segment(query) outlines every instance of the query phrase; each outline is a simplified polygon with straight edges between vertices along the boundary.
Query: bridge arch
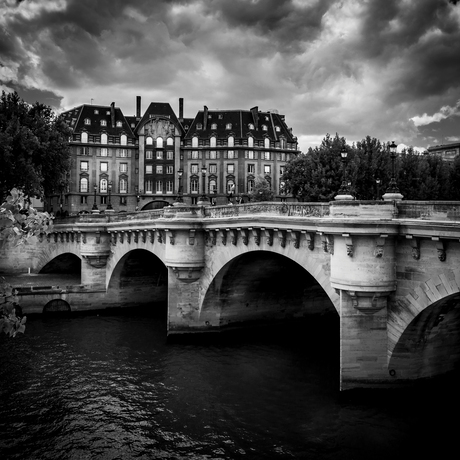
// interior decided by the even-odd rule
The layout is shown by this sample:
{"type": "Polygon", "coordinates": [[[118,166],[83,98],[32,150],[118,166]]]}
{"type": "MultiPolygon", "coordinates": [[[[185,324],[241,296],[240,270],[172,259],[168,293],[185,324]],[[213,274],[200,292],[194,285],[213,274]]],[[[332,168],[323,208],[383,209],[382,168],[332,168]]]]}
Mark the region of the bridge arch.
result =
{"type": "MultiPolygon", "coordinates": [[[[290,318],[312,313],[319,313],[333,308],[339,310],[339,297],[331,286],[327,274],[329,263],[328,257],[313,258],[306,263],[297,255],[300,249],[280,251],[263,249],[251,250],[245,246],[246,250],[239,250],[238,245],[206,255],[212,259],[212,263],[207,264],[202,278],[202,297],[200,317],[204,321],[209,315],[218,314],[221,326],[231,321],[232,309],[235,317],[257,320],[257,317],[269,316],[290,318]]],[[[210,322],[216,325],[216,318],[211,318],[210,322]]]]}
{"type": "Polygon", "coordinates": [[[397,297],[395,304],[389,312],[388,321],[388,331],[389,343],[388,354],[389,369],[394,372],[396,377],[403,379],[411,379],[442,374],[454,369],[460,362],[460,270],[446,270],[428,279],[404,297],[397,297]]]}
{"type": "Polygon", "coordinates": [[[43,246],[43,248],[40,252],[37,262],[34,268],[34,270],[38,273],[42,272],[43,269],[54,260],[58,260],[59,257],[66,255],[73,255],[78,258],[81,263],[81,255],[79,250],[78,245],[65,243],[59,244],[50,244],[43,246]]]}

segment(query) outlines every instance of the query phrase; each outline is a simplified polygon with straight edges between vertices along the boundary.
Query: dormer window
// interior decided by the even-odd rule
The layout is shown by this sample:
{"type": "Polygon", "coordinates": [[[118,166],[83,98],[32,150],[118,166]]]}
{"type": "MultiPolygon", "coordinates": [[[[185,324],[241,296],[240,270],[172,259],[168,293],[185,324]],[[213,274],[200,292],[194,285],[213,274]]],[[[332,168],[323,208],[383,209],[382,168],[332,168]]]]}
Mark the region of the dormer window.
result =
{"type": "Polygon", "coordinates": [[[231,123],[227,123],[226,125],[226,129],[229,130],[233,129],[232,128],[232,124],[231,123]]]}
{"type": "Polygon", "coordinates": [[[265,125],[262,125],[262,129],[263,131],[267,131],[268,129],[269,128],[265,125]]]}
{"type": "Polygon", "coordinates": [[[217,130],[217,125],[218,124],[214,123],[211,125],[211,129],[213,130],[217,130]]]}
{"type": "Polygon", "coordinates": [[[198,130],[202,130],[202,124],[201,123],[197,123],[196,128],[198,130]]]}
{"type": "Polygon", "coordinates": [[[248,126],[248,127],[250,130],[254,130],[255,128],[254,129],[254,124],[250,123],[248,126]]]}
{"type": "Polygon", "coordinates": [[[280,127],[279,126],[275,126],[275,130],[276,132],[280,132],[280,127]]]}
{"type": "Polygon", "coordinates": [[[101,120],[100,122],[101,126],[107,126],[107,124],[106,120],[101,120]]]}
{"type": "Polygon", "coordinates": [[[110,111],[106,111],[106,115],[110,115],[111,114],[110,111]]]}
{"type": "Polygon", "coordinates": [[[99,110],[98,109],[94,109],[94,114],[97,115],[99,114],[99,110]]]}
{"type": "Polygon", "coordinates": [[[85,118],[84,123],[85,125],[89,125],[91,124],[91,120],[89,118],[85,118]]]}
{"type": "Polygon", "coordinates": [[[122,122],[121,121],[117,121],[116,123],[116,127],[122,127],[122,122]]]}

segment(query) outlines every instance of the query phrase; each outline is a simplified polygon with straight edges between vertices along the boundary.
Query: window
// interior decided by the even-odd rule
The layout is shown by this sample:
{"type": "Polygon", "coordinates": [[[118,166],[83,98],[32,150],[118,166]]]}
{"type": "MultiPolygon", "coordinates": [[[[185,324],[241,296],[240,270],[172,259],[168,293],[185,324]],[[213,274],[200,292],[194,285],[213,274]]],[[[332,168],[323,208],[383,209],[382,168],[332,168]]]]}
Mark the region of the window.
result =
{"type": "Polygon", "coordinates": [[[122,127],[122,122],[121,121],[117,121],[116,123],[116,127],[120,127],[118,128],[122,127]]]}
{"type": "Polygon", "coordinates": [[[233,180],[229,180],[228,182],[227,180],[227,194],[231,194],[235,193],[235,184],[233,180]]]}
{"type": "Polygon", "coordinates": [[[80,192],[85,193],[89,192],[88,191],[88,178],[84,177],[80,178],[80,192]]]}
{"type": "Polygon", "coordinates": [[[108,138],[107,134],[103,133],[101,135],[101,144],[107,144],[108,142],[108,138]]]}
{"type": "Polygon", "coordinates": [[[250,123],[249,123],[248,127],[250,130],[254,130],[254,124],[250,123]]]}
{"type": "Polygon", "coordinates": [[[285,170],[285,166],[280,166],[280,176],[281,176],[283,175],[285,170]]]}
{"type": "Polygon", "coordinates": [[[151,160],[152,158],[153,160],[153,152],[151,150],[147,150],[149,151],[146,151],[145,155],[145,159],[151,160]]]}
{"type": "Polygon", "coordinates": [[[101,126],[107,126],[107,124],[106,120],[102,119],[100,122],[101,126]]]}
{"type": "Polygon", "coordinates": [[[170,146],[173,145],[173,141],[174,142],[172,137],[168,137],[166,143],[166,145],[170,146]]]}
{"type": "Polygon", "coordinates": [[[191,193],[198,193],[199,189],[199,183],[198,178],[191,178],[190,185],[190,189],[191,193]]]}
{"type": "Polygon", "coordinates": [[[108,170],[108,163],[106,162],[101,162],[100,165],[100,171],[103,172],[107,172],[108,170]]]}
{"type": "Polygon", "coordinates": [[[156,147],[159,148],[163,148],[163,139],[162,137],[158,137],[156,140],[156,147]]]}
{"type": "Polygon", "coordinates": [[[94,112],[94,114],[97,114],[95,115],[99,114],[99,110],[97,109],[95,109],[94,112]]]}
{"type": "Polygon", "coordinates": [[[264,141],[264,146],[266,149],[270,148],[270,140],[269,138],[265,138],[264,141]]]}
{"type": "Polygon", "coordinates": [[[209,191],[212,195],[213,194],[217,193],[217,181],[214,179],[210,179],[209,182],[209,191]]]}
{"type": "Polygon", "coordinates": [[[247,173],[250,174],[255,174],[255,164],[248,164],[247,167],[247,173]]]}
{"type": "Polygon", "coordinates": [[[228,139],[227,145],[230,147],[233,147],[234,145],[234,138],[233,136],[229,136],[228,139]]]}
{"type": "Polygon", "coordinates": [[[100,204],[102,205],[106,205],[107,203],[107,196],[103,195],[105,196],[101,196],[100,199],[100,204]]]}
{"type": "Polygon", "coordinates": [[[152,137],[148,136],[147,138],[146,136],[146,144],[149,145],[153,145],[153,141],[152,137]]]}
{"type": "Polygon", "coordinates": [[[122,173],[127,173],[128,171],[128,164],[126,163],[120,163],[119,170],[122,173]]]}
{"type": "Polygon", "coordinates": [[[213,159],[213,160],[217,159],[217,152],[214,150],[213,150],[209,152],[209,159],[213,159]]]}
{"type": "Polygon", "coordinates": [[[156,174],[163,174],[163,166],[161,165],[156,165],[156,174]]]}
{"type": "Polygon", "coordinates": [[[214,123],[211,125],[211,129],[213,130],[217,130],[217,125],[218,124],[214,123]]]}
{"type": "Polygon", "coordinates": [[[248,137],[248,147],[253,147],[254,143],[254,141],[253,137],[248,137]]]}
{"type": "Polygon", "coordinates": [[[88,118],[87,117],[84,121],[85,126],[86,125],[90,125],[91,124],[91,120],[88,118]]]}
{"type": "Polygon", "coordinates": [[[262,129],[263,131],[267,131],[268,129],[267,125],[262,125],[262,129]]]}
{"type": "Polygon", "coordinates": [[[251,159],[251,160],[255,159],[255,152],[251,150],[250,151],[246,151],[246,157],[247,159],[251,159]]]}
{"type": "Polygon", "coordinates": [[[128,182],[126,178],[120,178],[119,181],[119,193],[127,193],[128,186],[128,182]]]}
{"type": "Polygon", "coordinates": [[[209,173],[212,174],[217,174],[217,164],[210,164],[209,167],[209,173]]]}
{"type": "Polygon", "coordinates": [[[85,195],[81,195],[80,198],[80,204],[82,204],[86,205],[88,203],[87,198],[87,196],[85,195]]]}
{"type": "Polygon", "coordinates": [[[101,156],[107,157],[108,155],[108,148],[101,148],[100,155],[101,153],[101,156]]]}
{"type": "Polygon", "coordinates": [[[163,182],[160,180],[156,182],[156,193],[162,193],[163,191],[163,182]]]}
{"type": "Polygon", "coordinates": [[[201,123],[197,123],[196,128],[198,130],[202,130],[202,124],[201,123]]]}
{"type": "Polygon", "coordinates": [[[272,174],[271,173],[271,165],[264,165],[264,173],[268,175],[272,174]]]}
{"type": "Polygon", "coordinates": [[[216,147],[217,144],[217,140],[215,136],[212,136],[210,139],[210,147],[216,147]]]}
{"type": "Polygon", "coordinates": [[[198,147],[198,137],[194,136],[193,138],[192,136],[192,147],[198,147]]]}
{"type": "Polygon", "coordinates": [[[167,165],[166,168],[166,173],[169,174],[173,174],[173,169],[174,169],[172,165],[167,165]]]}
{"type": "Polygon", "coordinates": [[[80,164],[80,170],[83,171],[88,171],[89,167],[89,162],[87,161],[81,161],[80,164]]]}
{"type": "Polygon", "coordinates": [[[120,196],[120,205],[125,206],[127,205],[127,197],[125,196],[120,196]]]}
{"type": "Polygon", "coordinates": [[[81,147],[80,150],[80,154],[82,155],[86,155],[87,157],[90,153],[89,147],[81,147]]]}
{"type": "Polygon", "coordinates": [[[198,174],[198,164],[191,164],[191,174],[198,174]]]}
{"type": "Polygon", "coordinates": [[[145,173],[148,174],[152,174],[153,172],[153,165],[146,165],[145,168],[145,173]]]}
{"type": "Polygon", "coordinates": [[[235,153],[235,151],[231,150],[230,149],[227,153],[228,160],[229,159],[234,159],[236,158],[235,153]]]}
{"type": "Polygon", "coordinates": [[[166,154],[166,159],[169,160],[174,160],[174,152],[172,151],[167,151],[166,154]]]}
{"type": "Polygon", "coordinates": [[[81,134],[81,142],[84,143],[88,143],[88,134],[89,133],[83,132],[81,134]]]}
{"type": "Polygon", "coordinates": [[[248,193],[253,191],[254,189],[255,181],[253,179],[249,179],[247,182],[247,191],[248,193]]]}
{"type": "Polygon", "coordinates": [[[231,163],[232,164],[227,164],[227,174],[234,174],[235,170],[235,165],[231,163]]]}
{"type": "Polygon", "coordinates": [[[173,181],[169,181],[171,180],[167,181],[166,182],[166,193],[173,193],[173,181]]]}
{"type": "Polygon", "coordinates": [[[100,178],[100,193],[107,193],[108,182],[106,178],[102,178],[101,180],[100,178]]]}
{"type": "Polygon", "coordinates": [[[161,160],[163,159],[163,151],[159,150],[157,151],[156,152],[156,159],[161,160]]]}
{"type": "Polygon", "coordinates": [[[227,123],[226,126],[226,130],[231,130],[232,128],[232,124],[231,123],[227,123]]]}
{"type": "Polygon", "coordinates": [[[192,151],[192,153],[191,158],[194,159],[199,159],[199,152],[195,150],[196,151],[192,151]]]}
{"type": "Polygon", "coordinates": [[[276,132],[280,132],[280,127],[279,126],[275,126],[275,130],[276,132]]]}
{"type": "Polygon", "coordinates": [[[127,157],[128,155],[128,150],[126,149],[119,149],[119,156],[122,157],[127,157]]]}
{"type": "Polygon", "coordinates": [[[264,153],[264,159],[269,161],[271,159],[271,155],[270,152],[266,151],[264,153]]]}
{"type": "Polygon", "coordinates": [[[145,183],[145,192],[151,194],[153,191],[153,181],[151,180],[146,180],[145,183]]]}

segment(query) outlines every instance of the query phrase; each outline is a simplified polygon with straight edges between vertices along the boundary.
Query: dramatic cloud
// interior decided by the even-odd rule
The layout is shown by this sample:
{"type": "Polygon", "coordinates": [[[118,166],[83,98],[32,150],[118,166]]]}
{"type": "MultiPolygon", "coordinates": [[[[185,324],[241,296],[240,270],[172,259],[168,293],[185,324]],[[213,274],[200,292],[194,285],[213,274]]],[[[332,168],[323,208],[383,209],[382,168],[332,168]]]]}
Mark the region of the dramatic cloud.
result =
{"type": "Polygon", "coordinates": [[[144,109],[150,101],[167,101],[176,109],[179,97],[185,98],[185,116],[192,116],[205,105],[211,108],[249,108],[257,105],[262,109],[276,109],[285,114],[303,149],[319,143],[326,133],[338,133],[352,143],[370,135],[383,141],[394,140],[401,144],[425,146],[459,136],[458,102],[460,95],[460,6],[445,0],[250,0],[46,0],[4,0],[0,9],[0,85],[7,91],[15,90],[30,103],[39,100],[60,110],[84,103],[117,104],[127,114],[134,114],[136,94],[142,96],[144,109]]]}

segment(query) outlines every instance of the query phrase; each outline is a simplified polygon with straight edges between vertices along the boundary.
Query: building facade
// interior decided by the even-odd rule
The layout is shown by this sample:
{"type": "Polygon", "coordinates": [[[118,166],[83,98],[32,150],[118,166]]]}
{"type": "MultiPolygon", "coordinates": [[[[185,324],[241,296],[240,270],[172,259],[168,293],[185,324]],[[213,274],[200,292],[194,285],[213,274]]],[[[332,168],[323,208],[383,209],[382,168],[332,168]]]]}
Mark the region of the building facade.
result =
{"type": "Polygon", "coordinates": [[[458,155],[460,155],[460,142],[456,142],[458,143],[444,144],[440,145],[432,146],[427,149],[430,154],[441,156],[443,160],[449,162],[453,162],[458,155]]]}
{"type": "Polygon", "coordinates": [[[254,187],[256,177],[263,177],[268,181],[277,200],[287,200],[281,179],[286,162],[299,153],[297,140],[285,122],[285,117],[274,111],[261,112],[257,107],[247,110],[209,110],[206,106],[193,118],[183,118],[183,98],[179,99],[179,118],[168,103],[152,102],[141,116],[141,98],[137,96],[135,116],[127,116],[113,103],[109,106],[83,105],[61,114],[73,131],[70,140],[72,165],[67,188],[47,198],[46,209],[57,214],[72,215],[85,212],[126,211],[160,208],[180,201],[188,205],[198,204],[205,197],[214,204],[245,201],[254,187]]]}

